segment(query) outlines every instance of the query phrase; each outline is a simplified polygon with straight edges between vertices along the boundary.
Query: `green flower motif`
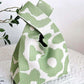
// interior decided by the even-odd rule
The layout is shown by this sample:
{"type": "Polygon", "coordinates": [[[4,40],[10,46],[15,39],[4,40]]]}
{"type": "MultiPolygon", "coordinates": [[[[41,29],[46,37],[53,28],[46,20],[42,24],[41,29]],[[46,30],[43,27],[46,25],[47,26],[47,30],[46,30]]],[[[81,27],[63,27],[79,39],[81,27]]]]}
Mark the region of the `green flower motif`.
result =
{"type": "MultiPolygon", "coordinates": [[[[41,69],[48,74],[48,76],[52,77],[53,76],[54,76],[59,72],[62,70],[63,66],[61,62],[61,61],[63,57],[63,51],[60,49],[56,49],[48,48],[47,54],[46,54],[40,57],[42,58],[39,59],[40,69],[41,69]],[[54,68],[52,64],[49,65],[48,62],[49,58],[50,59],[53,58],[56,60],[56,67],[55,65],[54,68]],[[51,65],[52,65],[52,67],[50,66],[51,65]]],[[[55,63],[52,61],[51,61],[51,63],[55,63]]]]}
{"type": "Polygon", "coordinates": [[[30,49],[29,55],[30,53],[29,58],[30,61],[35,61],[36,59],[37,54],[41,53],[40,52],[36,50],[34,46],[32,45],[31,44],[30,49]]]}
{"type": "Polygon", "coordinates": [[[63,34],[59,34],[55,36],[52,41],[53,44],[58,44],[64,41],[64,39],[62,35],[63,34]]]}
{"type": "Polygon", "coordinates": [[[64,75],[64,74],[68,74],[68,67],[69,61],[69,57],[67,56],[65,60],[63,73],[58,76],[60,77],[64,75]]]}
{"type": "Polygon", "coordinates": [[[31,26],[27,24],[26,25],[24,29],[23,33],[28,33],[28,37],[34,39],[38,39],[40,34],[36,29],[31,26]]]}
{"type": "Polygon", "coordinates": [[[45,80],[46,79],[40,78],[40,74],[38,70],[34,69],[33,69],[29,75],[24,73],[20,73],[20,84],[32,84],[33,83],[34,84],[35,81],[35,84],[42,84],[45,80]]]}
{"type": "Polygon", "coordinates": [[[65,52],[68,52],[67,45],[65,44],[64,43],[63,47],[65,50],[65,52]]]}
{"type": "Polygon", "coordinates": [[[51,25],[51,29],[55,30],[54,31],[54,33],[59,32],[59,30],[55,24],[54,23],[51,25]]]}

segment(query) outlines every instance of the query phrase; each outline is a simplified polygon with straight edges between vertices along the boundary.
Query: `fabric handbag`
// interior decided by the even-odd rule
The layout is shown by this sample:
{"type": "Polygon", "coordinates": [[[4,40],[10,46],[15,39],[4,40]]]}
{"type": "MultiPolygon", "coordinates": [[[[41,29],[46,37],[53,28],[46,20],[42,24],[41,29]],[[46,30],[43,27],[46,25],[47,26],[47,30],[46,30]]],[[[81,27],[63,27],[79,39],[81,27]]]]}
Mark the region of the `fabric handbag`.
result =
{"type": "Polygon", "coordinates": [[[21,37],[16,47],[12,58],[11,67],[11,76],[14,82],[12,83],[17,84],[42,84],[48,81],[55,80],[55,79],[60,77],[68,73],[69,62],[68,53],[67,49],[66,44],[61,33],[55,24],[49,17],[51,14],[53,10],[47,3],[41,0],[40,0],[36,6],[32,4],[32,3],[28,1],[25,5],[20,8],[18,12],[18,16],[25,21],[26,24],[21,37]]]}

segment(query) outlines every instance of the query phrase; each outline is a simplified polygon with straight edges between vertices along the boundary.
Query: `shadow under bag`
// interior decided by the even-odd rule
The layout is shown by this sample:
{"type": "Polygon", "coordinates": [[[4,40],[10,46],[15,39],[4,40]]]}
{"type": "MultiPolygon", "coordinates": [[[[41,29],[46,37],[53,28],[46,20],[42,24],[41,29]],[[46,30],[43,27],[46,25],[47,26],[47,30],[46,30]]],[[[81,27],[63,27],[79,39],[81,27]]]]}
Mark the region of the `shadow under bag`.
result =
{"type": "Polygon", "coordinates": [[[20,8],[18,12],[18,16],[25,21],[26,24],[21,37],[16,47],[12,58],[11,67],[11,76],[14,82],[14,84],[42,84],[60,77],[68,73],[68,66],[69,62],[68,53],[67,49],[66,44],[61,33],[55,24],[56,23],[53,23],[49,17],[53,10],[48,4],[41,0],[40,0],[36,6],[35,6],[30,2],[28,1],[24,6],[20,8]]]}

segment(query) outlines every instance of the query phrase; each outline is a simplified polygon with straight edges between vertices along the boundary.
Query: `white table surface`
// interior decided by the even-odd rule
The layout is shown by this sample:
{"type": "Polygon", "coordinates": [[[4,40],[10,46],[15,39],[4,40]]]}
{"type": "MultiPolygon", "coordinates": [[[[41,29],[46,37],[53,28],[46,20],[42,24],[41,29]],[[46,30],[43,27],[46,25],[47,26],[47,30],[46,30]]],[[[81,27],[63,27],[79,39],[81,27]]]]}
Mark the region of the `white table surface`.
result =
{"type": "MultiPolygon", "coordinates": [[[[70,72],[67,76],[62,77],[54,81],[52,81],[45,84],[84,84],[84,55],[80,54],[80,53],[75,51],[71,49],[68,49],[69,53],[70,67],[71,71],[70,72]]],[[[5,81],[0,83],[1,84],[13,84],[11,83],[10,72],[10,66],[13,52],[15,48],[15,45],[11,45],[9,46],[1,47],[0,50],[0,80],[4,80],[5,81]]]]}

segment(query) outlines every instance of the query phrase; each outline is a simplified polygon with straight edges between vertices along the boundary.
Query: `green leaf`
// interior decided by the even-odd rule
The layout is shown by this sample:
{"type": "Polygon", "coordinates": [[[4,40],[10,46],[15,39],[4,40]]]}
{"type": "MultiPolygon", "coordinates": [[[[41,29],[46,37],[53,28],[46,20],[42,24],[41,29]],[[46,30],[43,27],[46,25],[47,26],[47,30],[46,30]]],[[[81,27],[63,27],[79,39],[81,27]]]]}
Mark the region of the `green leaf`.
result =
{"type": "Polygon", "coordinates": [[[16,23],[16,20],[15,19],[10,22],[12,23],[16,23]]]}
{"type": "Polygon", "coordinates": [[[4,40],[5,45],[7,45],[7,42],[4,40]]]}
{"type": "Polygon", "coordinates": [[[9,37],[6,33],[6,31],[3,36],[3,38],[5,45],[7,44],[11,44],[11,40],[10,42],[9,37]]]}
{"type": "Polygon", "coordinates": [[[19,21],[18,21],[15,19],[11,21],[12,22],[10,23],[19,24],[19,21]]]}
{"type": "Polygon", "coordinates": [[[21,17],[18,16],[14,19],[17,20],[21,17]]]}
{"type": "Polygon", "coordinates": [[[17,9],[16,12],[19,13],[19,9],[17,9]]]}
{"type": "Polygon", "coordinates": [[[4,38],[4,39],[8,40],[8,36],[7,34],[4,38]]]}
{"type": "Polygon", "coordinates": [[[9,43],[7,44],[11,44],[10,40],[5,40],[9,43]]]}
{"type": "Polygon", "coordinates": [[[19,22],[18,20],[16,24],[17,24],[18,26],[19,22]]]}
{"type": "Polygon", "coordinates": [[[0,4],[2,3],[1,1],[0,4]]]}
{"type": "Polygon", "coordinates": [[[0,27],[0,32],[4,32],[5,30],[1,28],[0,27]]]}
{"type": "Polygon", "coordinates": [[[10,19],[12,19],[12,15],[10,15],[10,19]]]}
{"type": "Polygon", "coordinates": [[[6,34],[6,31],[3,35],[3,38],[6,34]]]}
{"type": "Polygon", "coordinates": [[[10,23],[8,24],[12,27],[14,26],[10,23]]]}
{"type": "MultiPolygon", "coordinates": [[[[14,20],[11,21],[11,23],[15,24],[19,24],[18,18],[19,19],[21,17],[17,16],[16,16],[14,20]]],[[[10,25],[11,25],[11,24],[10,23],[10,25]]]]}

